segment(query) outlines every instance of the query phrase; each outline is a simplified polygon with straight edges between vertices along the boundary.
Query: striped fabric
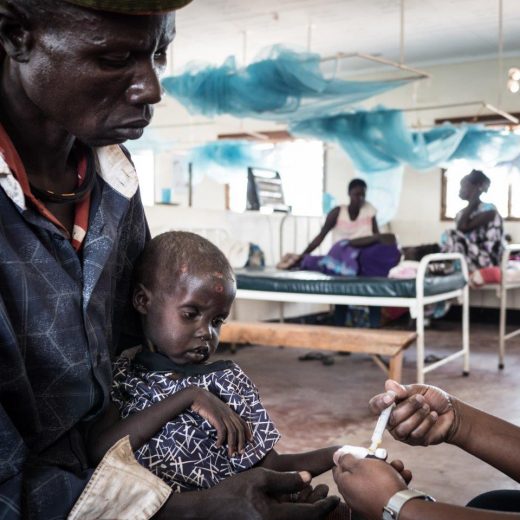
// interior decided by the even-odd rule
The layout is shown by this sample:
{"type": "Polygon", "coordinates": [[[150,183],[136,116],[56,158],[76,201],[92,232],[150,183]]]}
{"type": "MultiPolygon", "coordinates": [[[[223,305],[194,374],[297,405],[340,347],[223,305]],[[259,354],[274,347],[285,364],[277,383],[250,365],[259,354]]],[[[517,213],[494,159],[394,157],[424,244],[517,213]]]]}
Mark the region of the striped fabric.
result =
{"type": "MultiPolygon", "coordinates": [[[[75,205],[75,219],[71,239],[72,245],[76,251],[80,250],[88,229],[89,211],[91,197],[89,193],[86,197],[79,201],[75,205]]],[[[80,160],[78,166],[78,187],[81,186],[86,176],[87,161],[85,156],[83,155],[80,160]]]]}
{"type": "MultiPolygon", "coordinates": [[[[2,126],[0,124],[0,154],[3,158],[21,187],[26,201],[30,203],[41,215],[58,227],[71,242],[76,251],[80,250],[88,228],[90,200],[90,194],[76,204],[75,211],[75,220],[72,235],[69,232],[63,225],[47,208],[43,203],[34,196],[31,190],[29,182],[25,168],[13,144],[2,126]]],[[[81,185],[86,175],[87,162],[86,155],[87,151],[85,149],[78,158],[78,187],[81,185]]]]}

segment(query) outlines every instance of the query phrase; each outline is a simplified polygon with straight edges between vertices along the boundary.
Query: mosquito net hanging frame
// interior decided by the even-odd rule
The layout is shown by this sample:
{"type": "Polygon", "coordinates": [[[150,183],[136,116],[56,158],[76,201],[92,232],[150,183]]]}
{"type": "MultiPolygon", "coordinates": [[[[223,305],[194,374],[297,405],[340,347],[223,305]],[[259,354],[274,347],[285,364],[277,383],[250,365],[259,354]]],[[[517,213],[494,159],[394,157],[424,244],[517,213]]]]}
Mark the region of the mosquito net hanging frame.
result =
{"type": "Polygon", "coordinates": [[[493,105],[481,100],[479,101],[474,101],[455,103],[431,105],[425,106],[412,107],[397,109],[403,112],[425,111],[468,106],[479,106],[483,110],[487,110],[501,117],[509,123],[512,123],[516,125],[520,123],[519,119],[513,115],[496,107],[493,105]]]}
{"type": "Polygon", "coordinates": [[[411,67],[395,61],[369,54],[356,52],[357,53],[348,53],[340,52],[334,55],[325,57],[320,60],[322,63],[330,61],[335,61],[337,62],[341,60],[357,58],[392,67],[401,70],[412,73],[412,76],[394,78],[386,81],[394,81],[417,80],[431,78],[431,75],[425,71],[411,67]]]}

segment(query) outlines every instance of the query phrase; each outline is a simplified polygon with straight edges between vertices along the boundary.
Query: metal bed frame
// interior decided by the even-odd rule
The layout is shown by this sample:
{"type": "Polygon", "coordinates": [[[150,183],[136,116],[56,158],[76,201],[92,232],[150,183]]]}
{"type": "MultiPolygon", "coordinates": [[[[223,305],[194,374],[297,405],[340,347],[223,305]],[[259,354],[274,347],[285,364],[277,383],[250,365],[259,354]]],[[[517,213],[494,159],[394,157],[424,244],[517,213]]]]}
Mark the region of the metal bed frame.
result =
{"type": "Polygon", "coordinates": [[[520,288],[520,281],[507,281],[507,269],[511,254],[516,252],[520,252],[520,244],[508,244],[505,249],[501,259],[501,280],[500,284],[492,284],[480,286],[477,290],[493,290],[499,300],[500,308],[499,327],[498,358],[498,369],[504,368],[506,342],[520,334],[520,327],[506,334],[507,324],[507,301],[508,291],[520,288]]]}
{"type": "Polygon", "coordinates": [[[408,308],[412,317],[416,319],[417,345],[417,361],[416,374],[417,382],[423,383],[426,374],[447,363],[463,356],[463,375],[469,375],[470,348],[469,337],[469,303],[468,272],[467,265],[463,255],[456,253],[437,253],[425,256],[420,262],[415,283],[416,290],[415,297],[382,297],[333,295],[298,293],[264,291],[237,289],[237,299],[281,302],[281,317],[283,321],[283,303],[286,302],[367,306],[384,307],[397,307],[408,308]],[[424,361],[425,345],[425,318],[424,314],[425,306],[439,302],[450,300],[456,298],[462,303],[462,348],[454,353],[425,367],[424,361]],[[466,284],[461,288],[434,295],[424,295],[424,286],[428,265],[433,262],[459,260],[466,284]]]}

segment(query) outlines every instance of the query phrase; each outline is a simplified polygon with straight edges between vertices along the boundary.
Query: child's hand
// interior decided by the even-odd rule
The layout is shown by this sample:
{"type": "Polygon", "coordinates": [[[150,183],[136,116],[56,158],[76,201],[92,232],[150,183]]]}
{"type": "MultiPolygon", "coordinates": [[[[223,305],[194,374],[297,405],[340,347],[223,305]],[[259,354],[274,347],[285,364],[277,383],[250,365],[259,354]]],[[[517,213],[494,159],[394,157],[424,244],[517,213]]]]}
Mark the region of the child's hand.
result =
{"type": "Polygon", "coordinates": [[[230,457],[235,455],[244,453],[246,441],[247,442],[252,440],[252,434],[246,422],[225,403],[208,391],[200,388],[193,388],[194,396],[190,409],[198,414],[209,422],[217,431],[217,448],[227,443],[228,449],[228,454],[230,457]]]}
{"type": "Polygon", "coordinates": [[[407,485],[409,485],[412,479],[412,474],[410,470],[406,469],[402,461],[398,459],[394,460],[389,463],[401,476],[404,480],[407,485]]]}

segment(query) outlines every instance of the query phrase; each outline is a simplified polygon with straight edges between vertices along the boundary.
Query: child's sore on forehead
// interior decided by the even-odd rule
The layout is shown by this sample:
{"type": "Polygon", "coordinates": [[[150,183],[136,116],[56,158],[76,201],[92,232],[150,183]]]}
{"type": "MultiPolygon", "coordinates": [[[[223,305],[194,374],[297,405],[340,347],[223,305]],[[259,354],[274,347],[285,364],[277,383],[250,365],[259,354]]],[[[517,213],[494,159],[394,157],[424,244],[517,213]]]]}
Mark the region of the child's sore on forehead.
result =
{"type": "Polygon", "coordinates": [[[214,281],[214,288],[216,292],[220,293],[224,292],[225,274],[221,271],[214,271],[211,275],[214,281]]]}
{"type": "Polygon", "coordinates": [[[179,266],[176,278],[176,284],[186,282],[191,279],[196,278],[204,279],[205,285],[207,289],[211,289],[217,293],[223,293],[229,285],[230,283],[235,285],[235,279],[231,270],[220,270],[213,267],[209,269],[196,263],[182,262],[179,266]]]}

